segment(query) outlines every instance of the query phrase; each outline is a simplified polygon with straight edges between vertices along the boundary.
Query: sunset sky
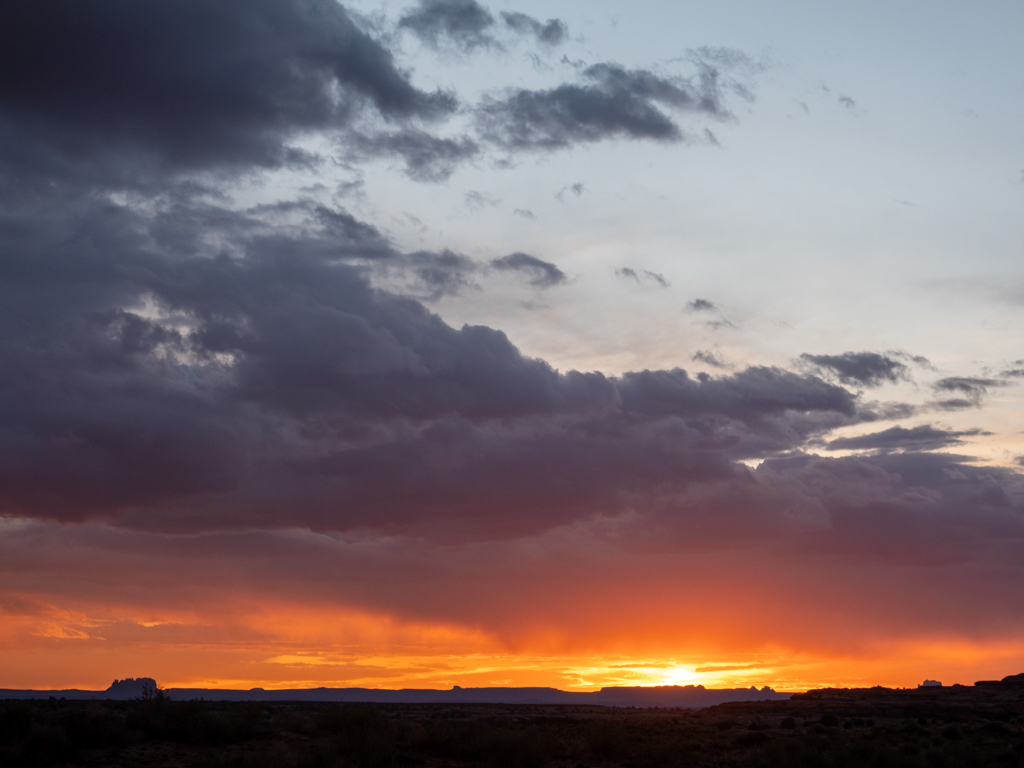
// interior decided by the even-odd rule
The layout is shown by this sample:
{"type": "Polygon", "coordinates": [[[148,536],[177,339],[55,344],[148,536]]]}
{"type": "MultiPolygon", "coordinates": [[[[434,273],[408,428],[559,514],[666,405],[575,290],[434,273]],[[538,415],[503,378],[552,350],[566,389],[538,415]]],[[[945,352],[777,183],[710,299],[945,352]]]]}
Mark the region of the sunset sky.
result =
{"type": "Polygon", "coordinates": [[[114,678],[150,676],[166,687],[382,687],[659,685],[807,687],[971,682],[1024,671],[1024,54],[1020,2],[709,2],[357,0],[13,0],[0,5],[0,688],[105,688],[114,678]]]}

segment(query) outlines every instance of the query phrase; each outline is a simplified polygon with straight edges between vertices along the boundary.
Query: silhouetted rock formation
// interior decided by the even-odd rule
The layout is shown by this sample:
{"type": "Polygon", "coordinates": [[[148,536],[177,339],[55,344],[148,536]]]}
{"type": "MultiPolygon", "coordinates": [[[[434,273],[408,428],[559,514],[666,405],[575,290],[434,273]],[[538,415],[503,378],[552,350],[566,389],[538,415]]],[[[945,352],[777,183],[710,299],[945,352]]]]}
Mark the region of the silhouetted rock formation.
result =
{"type": "Polygon", "coordinates": [[[123,701],[148,697],[156,693],[157,687],[154,679],[146,677],[140,678],[127,678],[120,680],[115,679],[111,685],[104,691],[95,691],[75,689],[49,690],[34,690],[0,689],[0,699],[46,699],[50,698],[74,700],[114,700],[123,701]]]}
{"type": "Polygon", "coordinates": [[[153,695],[157,688],[155,680],[151,678],[126,678],[122,680],[115,680],[106,691],[109,699],[119,700],[141,698],[153,695]]]}
{"type": "Polygon", "coordinates": [[[1024,673],[1019,673],[1021,674],[1012,675],[1005,677],[1001,680],[997,681],[979,681],[975,682],[974,686],[1024,686],[1024,673]]]}

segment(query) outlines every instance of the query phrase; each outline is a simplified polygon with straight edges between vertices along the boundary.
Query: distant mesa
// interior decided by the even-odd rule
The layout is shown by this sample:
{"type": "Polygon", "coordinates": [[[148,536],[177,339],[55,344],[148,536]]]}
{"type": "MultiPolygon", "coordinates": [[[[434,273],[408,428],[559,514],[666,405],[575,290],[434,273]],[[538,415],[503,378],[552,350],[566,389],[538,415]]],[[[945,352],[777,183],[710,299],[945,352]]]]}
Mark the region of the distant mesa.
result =
{"type": "Polygon", "coordinates": [[[942,683],[940,681],[932,680],[928,680],[926,679],[923,683],[918,686],[918,688],[935,687],[942,687],[942,683]]]}
{"type": "Polygon", "coordinates": [[[111,685],[105,692],[110,699],[124,699],[141,698],[153,695],[157,691],[157,686],[155,680],[147,677],[141,678],[126,678],[122,680],[115,679],[111,685]]]}

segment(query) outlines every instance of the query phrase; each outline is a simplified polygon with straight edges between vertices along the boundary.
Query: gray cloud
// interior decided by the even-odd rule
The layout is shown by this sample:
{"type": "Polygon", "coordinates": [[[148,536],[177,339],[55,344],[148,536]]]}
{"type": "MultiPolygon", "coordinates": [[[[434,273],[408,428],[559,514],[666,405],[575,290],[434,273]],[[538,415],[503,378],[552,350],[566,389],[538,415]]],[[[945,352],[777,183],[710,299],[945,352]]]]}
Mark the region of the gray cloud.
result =
{"type": "Polygon", "coordinates": [[[692,310],[701,312],[706,311],[714,311],[718,309],[713,302],[705,299],[699,298],[689,302],[687,306],[692,310]]]}
{"type": "Polygon", "coordinates": [[[934,382],[932,386],[937,391],[958,392],[970,395],[984,395],[989,387],[996,387],[1005,386],[1005,382],[989,378],[967,377],[947,377],[934,382]]]}
{"type": "Polygon", "coordinates": [[[869,387],[875,387],[887,382],[894,383],[907,378],[907,366],[893,358],[870,352],[848,352],[838,355],[821,355],[801,354],[800,359],[832,372],[843,382],[849,384],[859,384],[869,387]]]}
{"type": "Polygon", "coordinates": [[[536,38],[538,42],[551,46],[559,45],[568,38],[568,28],[564,21],[557,19],[549,19],[545,24],[526,14],[515,12],[502,12],[501,17],[506,26],[510,29],[520,34],[529,34],[536,38]]]}
{"type": "Polygon", "coordinates": [[[898,402],[873,402],[869,403],[862,403],[858,413],[861,420],[866,422],[882,420],[897,420],[910,418],[918,414],[922,408],[916,405],[898,402]]]}
{"type": "Polygon", "coordinates": [[[706,62],[699,62],[699,74],[692,78],[664,77],[647,70],[630,70],[615,64],[603,63],[589,66],[581,72],[582,83],[561,85],[549,90],[513,90],[503,97],[486,100],[477,110],[478,128],[485,138],[505,148],[517,150],[557,149],[612,138],[647,139],[672,142],[684,139],[684,132],[664,110],[693,113],[720,119],[730,115],[724,104],[718,67],[706,62]]]}
{"type": "Polygon", "coordinates": [[[467,206],[473,210],[479,210],[485,207],[492,207],[501,204],[500,199],[490,197],[478,191],[470,190],[463,196],[467,206]]]}
{"type": "Polygon", "coordinates": [[[470,259],[448,250],[439,253],[418,252],[402,257],[402,267],[410,271],[416,280],[425,288],[428,298],[437,299],[445,295],[454,295],[472,284],[468,276],[477,270],[477,264],[470,259]]]}
{"type": "Polygon", "coordinates": [[[997,379],[973,377],[946,377],[933,383],[932,386],[936,393],[955,393],[963,396],[955,397],[935,401],[933,405],[938,408],[950,411],[961,410],[980,406],[982,399],[987,393],[989,388],[1007,386],[1007,382],[997,379]]]}
{"type": "Polygon", "coordinates": [[[713,330],[732,329],[737,329],[739,326],[733,322],[725,318],[720,318],[719,320],[707,321],[703,324],[707,327],[713,330]]]}
{"type": "Polygon", "coordinates": [[[555,265],[524,253],[517,252],[507,256],[495,259],[490,262],[493,267],[501,271],[508,271],[519,272],[529,276],[531,285],[544,288],[568,281],[568,276],[555,265]]]}
{"type": "Polygon", "coordinates": [[[926,424],[908,429],[897,426],[880,432],[853,437],[835,439],[826,444],[830,450],[869,450],[886,451],[903,450],[928,451],[963,443],[963,437],[991,434],[977,429],[959,431],[943,430],[926,424]]]}
{"type": "Polygon", "coordinates": [[[615,274],[620,277],[635,280],[638,284],[644,281],[650,281],[655,283],[664,288],[670,287],[670,283],[662,274],[652,272],[648,270],[640,270],[639,272],[632,268],[624,267],[616,269],[615,274]]]}
{"type": "MultiPolygon", "coordinates": [[[[1019,367],[1001,371],[1000,376],[1008,378],[1024,378],[1024,368],[1019,367]]],[[[1014,366],[1024,366],[1024,360],[1017,360],[1012,362],[1014,366]]]]}
{"type": "Polygon", "coordinates": [[[419,39],[436,49],[447,43],[466,51],[496,45],[494,39],[487,31],[495,25],[495,19],[489,11],[474,0],[420,0],[416,8],[403,15],[398,22],[399,29],[407,29],[416,35],[419,39]]]}
{"type": "Polygon", "coordinates": [[[691,360],[704,363],[713,367],[721,369],[732,367],[718,353],[712,350],[699,350],[691,356],[691,360]]]}
{"type": "Polygon", "coordinates": [[[404,160],[406,174],[414,180],[424,182],[437,182],[447,180],[460,164],[477,156],[481,152],[478,144],[469,137],[449,138],[439,137],[421,130],[407,128],[397,131],[368,134],[352,131],[343,136],[343,147],[351,159],[366,159],[375,157],[398,156],[404,160]]]}
{"type": "Polygon", "coordinates": [[[575,197],[581,197],[585,190],[585,185],[581,182],[577,182],[570,185],[563,186],[555,196],[558,200],[562,201],[567,193],[572,193],[575,197]]]}

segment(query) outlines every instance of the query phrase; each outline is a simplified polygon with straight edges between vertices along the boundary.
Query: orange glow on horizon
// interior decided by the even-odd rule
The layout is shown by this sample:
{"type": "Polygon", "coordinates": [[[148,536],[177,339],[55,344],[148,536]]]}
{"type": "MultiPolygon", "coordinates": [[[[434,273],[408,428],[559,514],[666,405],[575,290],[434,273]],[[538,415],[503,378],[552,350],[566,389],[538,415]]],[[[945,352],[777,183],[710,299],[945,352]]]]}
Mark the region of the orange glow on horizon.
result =
{"type": "Polygon", "coordinates": [[[694,649],[670,655],[629,654],[619,647],[612,651],[565,654],[526,647],[508,648],[493,636],[475,628],[412,622],[356,610],[325,611],[284,605],[266,606],[248,613],[238,610],[212,625],[209,615],[124,616],[109,610],[66,610],[39,603],[30,611],[25,600],[21,612],[6,610],[0,623],[0,641],[7,659],[0,676],[0,688],[105,688],[115,677],[152,676],[164,687],[267,689],[319,687],[432,688],[510,686],[544,686],[581,691],[614,686],[701,685],[709,688],[763,686],[791,692],[820,687],[913,687],[927,677],[966,684],[1017,672],[1024,657],[1024,641],[974,643],[956,639],[926,638],[852,655],[792,648],[743,655],[694,649]]]}

